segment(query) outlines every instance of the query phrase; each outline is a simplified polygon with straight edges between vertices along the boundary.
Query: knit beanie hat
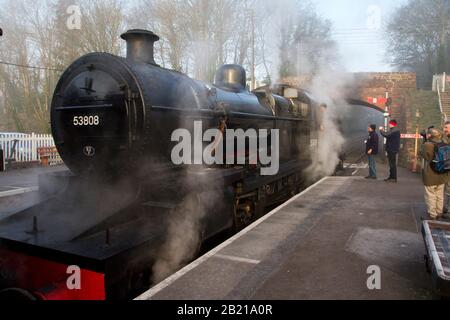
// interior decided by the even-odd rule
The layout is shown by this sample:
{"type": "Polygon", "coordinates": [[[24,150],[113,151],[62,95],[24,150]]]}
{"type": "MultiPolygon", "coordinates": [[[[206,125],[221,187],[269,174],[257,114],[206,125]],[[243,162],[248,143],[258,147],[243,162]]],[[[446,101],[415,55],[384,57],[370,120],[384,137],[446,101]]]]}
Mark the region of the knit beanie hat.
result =
{"type": "Polygon", "coordinates": [[[391,120],[389,124],[394,127],[397,127],[398,125],[397,121],[395,120],[391,120]]]}

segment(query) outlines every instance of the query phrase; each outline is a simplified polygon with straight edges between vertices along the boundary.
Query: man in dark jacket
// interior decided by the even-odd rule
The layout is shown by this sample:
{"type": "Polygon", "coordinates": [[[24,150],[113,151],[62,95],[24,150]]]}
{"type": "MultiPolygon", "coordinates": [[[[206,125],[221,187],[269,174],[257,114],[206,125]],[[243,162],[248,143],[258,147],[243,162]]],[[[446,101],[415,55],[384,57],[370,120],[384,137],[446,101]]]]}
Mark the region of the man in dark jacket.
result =
{"type": "Polygon", "coordinates": [[[389,124],[390,131],[387,133],[385,132],[383,127],[380,128],[380,132],[382,136],[386,138],[386,150],[388,157],[390,169],[390,176],[384,181],[389,182],[397,182],[397,156],[400,151],[401,139],[401,134],[396,120],[391,120],[389,124]]]}
{"type": "Polygon", "coordinates": [[[367,179],[377,179],[376,156],[378,154],[379,142],[379,137],[377,133],[376,132],[376,125],[370,125],[368,129],[369,135],[369,137],[366,143],[366,154],[368,155],[369,167],[369,176],[365,178],[367,179]]]}

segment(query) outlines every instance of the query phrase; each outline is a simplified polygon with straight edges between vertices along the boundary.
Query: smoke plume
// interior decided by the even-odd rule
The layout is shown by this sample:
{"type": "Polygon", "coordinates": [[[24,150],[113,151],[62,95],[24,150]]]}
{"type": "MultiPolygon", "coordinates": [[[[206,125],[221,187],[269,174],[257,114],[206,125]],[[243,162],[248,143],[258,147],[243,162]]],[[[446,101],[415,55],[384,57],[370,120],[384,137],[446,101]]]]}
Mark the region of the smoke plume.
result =
{"type": "Polygon", "coordinates": [[[318,144],[317,149],[312,151],[312,165],[306,170],[308,178],[312,180],[325,176],[329,176],[335,172],[336,168],[340,161],[340,158],[345,142],[339,123],[343,113],[347,108],[348,104],[345,96],[346,88],[352,80],[349,74],[344,72],[343,68],[328,68],[329,64],[324,64],[325,67],[321,67],[314,76],[311,84],[308,89],[317,101],[326,105],[327,107],[323,115],[323,123],[321,128],[317,131],[318,144]]]}
{"type": "Polygon", "coordinates": [[[177,207],[171,214],[168,225],[166,239],[160,250],[157,260],[154,264],[152,271],[152,283],[158,283],[188,263],[197,256],[203,242],[206,229],[206,219],[207,215],[211,218],[213,212],[219,212],[220,208],[217,207],[224,203],[223,192],[219,189],[224,186],[222,181],[208,177],[208,170],[204,168],[192,168],[186,179],[182,184],[182,189],[191,190],[184,197],[177,207]]]}
{"type": "Polygon", "coordinates": [[[317,144],[311,148],[312,165],[306,169],[306,178],[310,181],[314,181],[321,177],[330,175],[334,173],[339,162],[346,141],[342,133],[340,126],[341,118],[348,106],[346,99],[346,89],[352,84],[353,80],[350,74],[346,72],[339,62],[340,58],[336,53],[336,49],[334,45],[330,43],[330,47],[322,51],[320,55],[315,57],[314,61],[310,61],[308,57],[311,56],[298,53],[302,56],[296,58],[296,70],[307,70],[308,73],[297,74],[297,80],[287,82],[294,82],[302,88],[308,90],[312,95],[316,102],[322,105],[316,107],[317,118],[320,119],[317,127],[317,131],[313,133],[317,139],[317,144]]]}

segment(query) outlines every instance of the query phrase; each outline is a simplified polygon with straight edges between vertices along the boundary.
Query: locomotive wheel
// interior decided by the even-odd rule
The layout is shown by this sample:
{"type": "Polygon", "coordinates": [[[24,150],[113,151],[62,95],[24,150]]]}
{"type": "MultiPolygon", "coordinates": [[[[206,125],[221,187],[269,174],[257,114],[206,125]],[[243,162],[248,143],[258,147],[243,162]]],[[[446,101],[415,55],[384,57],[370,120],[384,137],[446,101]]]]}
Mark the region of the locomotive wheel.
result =
{"type": "Polygon", "coordinates": [[[25,290],[17,288],[10,288],[0,291],[0,301],[33,301],[38,300],[31,293],[25,290]]]}

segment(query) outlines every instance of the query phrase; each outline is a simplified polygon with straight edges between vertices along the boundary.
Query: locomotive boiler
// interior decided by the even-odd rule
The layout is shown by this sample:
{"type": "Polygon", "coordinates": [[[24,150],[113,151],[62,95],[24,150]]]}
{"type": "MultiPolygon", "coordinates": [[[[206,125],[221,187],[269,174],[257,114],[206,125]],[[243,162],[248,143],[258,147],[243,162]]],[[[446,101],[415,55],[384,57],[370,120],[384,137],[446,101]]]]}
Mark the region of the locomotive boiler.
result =
{"type": "MultiPolygon", "coordinates": [[[[213,85],[194,80],[183,74],[158,66],[153,58],[154,42],[160,39],[154,33],[143,30],[131,30],[121,36],[127,43],[127,58],[101,53],[92,53],[78,59],[63,74],[56,88],[51,108],[51,124],[56,146],[69,171],[44,177],[39,189],[51,191],[44,202],[0,221],[0,297],[27,299],[128,299],[142,292],[152,285],[152,267],[161,256],[167,256],[172,228],[188,221],[185,229],[177,230],[177,236],[194,232],[201,243],[229,230],[239,230],[260,217],[270,208],[298,192],[304,181],[303,171],[310,163],[310,135],[315,103],[298,89],[283,85],[250,92],[246,87],[246,73],[240,65],[224,65],[217,72],[213,85]],[[258,170],[262,164],[231,165],[176,165],[170,160],[174,144],[172,133],[180,127],[192,132],[196,121],[202,123],[203,129],[279,130],[279,169],[276,175],[262,176],[258,170]],[[71,275],[70,270],[80,270],[81,286],[73,288],[67,285],[71,275]],[[172,223],[178,219],[183,223],[172,223]]],[[[223,154],[236,156],[241,151],[224,147],[223,154]]],[[[249,142],[244,151],[247,158],[249,142]]]]}
{"type": "Polygon", "coordinates": [[[281,97],[271,96],[272,102],[263,94],[258,96],[249,92],[246,88],[246,76],[243,67],[235,65],[225,65],[218,70],[215,85],[209,85],[192,79],[183,74],[162,68],[156,64],[153,56],[154,44],[159,38],[152,32],[141,30],[131,30],[121,36],[127,41],[127,58],[101,53],[94,53],[83,57],[74,63],[62,76],[56,88],[51,110],[52,132],[59,152],[66,165],[75,172],[114,172],[119,173],[125,170],[131,173],[139,171],[139,167],[150,158],[154,161],[166,163],[170,161],[170,151],[173,147],[170,134],[178,128],[192,129],[192,119],[196,118],[202,121],[205,129],[218,127],[220,118],[227,118],[226,128],[282,129],[285,136],[280,143],[290,147],[279,146],[285,159],[292,159],[306,150],[292,140],[301,135],[299,123],[304,120],[293,114],[291,102],[281,97]]]}

